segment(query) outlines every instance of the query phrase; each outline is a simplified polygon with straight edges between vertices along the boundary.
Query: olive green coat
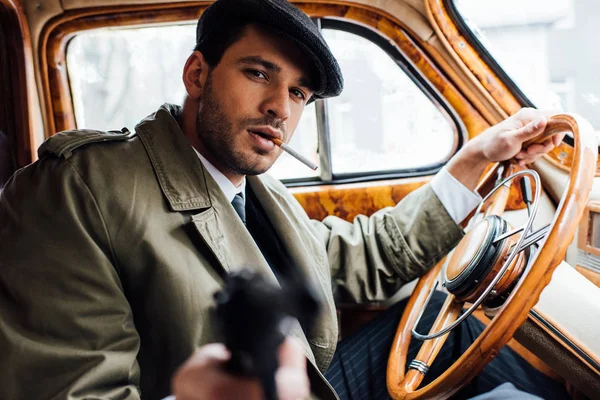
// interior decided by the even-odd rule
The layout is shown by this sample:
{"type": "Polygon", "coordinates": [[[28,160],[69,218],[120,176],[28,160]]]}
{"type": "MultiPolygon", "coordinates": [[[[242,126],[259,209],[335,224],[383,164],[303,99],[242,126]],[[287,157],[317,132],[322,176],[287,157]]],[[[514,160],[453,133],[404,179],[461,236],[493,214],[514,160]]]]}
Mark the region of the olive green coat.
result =
{"type": "MultiPolygon", "coordinates": [[[[234,210],[210,175],[206,171],[172,116],[178,109],[168,104],[137,125],[135,133],[80,131],[56,134],[39,148],[39,161],[17,172],[0,196],[0,399],[158,399],[170,394],[170,379],[174,371],[198,346],[221,339],[212,324],[213,294],[221,288],[224,272],[251,265],[275,282],[273,273],[234,210]]],[[[432,266],[458,241],[462,234],[428,185],[413,193],[395,207],[383,210],[369,218],[360,215],[352,224],[331,216],[320,222],[311,220],[282,184],[268,176],[247,177],[296,265],[306,273],[326,304],[314,329],[305,337],[300,327],[293,332],[303,345],[310,363],[323,372],[331,361],[338,337],[334,295],[358,302],[384,299],[432,266]]],[[[333,397],[323,391],[323,383],[313,379],[313,387],[323,397],[333,397]]]]}

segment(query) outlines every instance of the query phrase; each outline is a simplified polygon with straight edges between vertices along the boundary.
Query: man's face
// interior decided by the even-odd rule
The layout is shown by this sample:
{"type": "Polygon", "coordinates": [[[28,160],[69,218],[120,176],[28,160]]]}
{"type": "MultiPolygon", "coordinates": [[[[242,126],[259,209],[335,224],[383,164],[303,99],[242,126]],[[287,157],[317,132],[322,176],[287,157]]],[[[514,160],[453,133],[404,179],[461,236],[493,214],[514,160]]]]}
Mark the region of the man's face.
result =
{"type": "Polygon", "coordinates": [[[225,174],[248,175],[260,174],[268,170],[282,152],[268,137],[273,137],[288,142],[296,128],[306,103],[312,97],[305,60],[292,43],[268,33],[254,26],[247,26],[241,38],[227,49],[218,65],[210,70],[205,83],[197,114],[197,134],[202,147],[206,149],[205,157],[225,174]]]}

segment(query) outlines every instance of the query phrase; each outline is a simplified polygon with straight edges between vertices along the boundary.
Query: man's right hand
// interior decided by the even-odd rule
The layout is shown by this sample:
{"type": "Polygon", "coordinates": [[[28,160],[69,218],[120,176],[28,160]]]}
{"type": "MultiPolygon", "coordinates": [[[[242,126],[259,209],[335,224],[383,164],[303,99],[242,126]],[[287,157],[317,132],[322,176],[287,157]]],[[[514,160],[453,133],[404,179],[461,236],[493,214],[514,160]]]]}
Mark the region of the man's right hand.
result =
{"type": "MultiPolygon", "coordinates": [[[[228,399],[235,400],[239,399],[260,400],[264,398],[262,387],[258,380],[232,375],[226,370],[225,366],[230,357],[230,353],[224,345],[215,343],[203,346],[194,352],[175,374],[172,381],[172,390],[177,400],[187,400],[206,399],[223,400],[228,399]]],[[[279,348],[278,353],[279,367],[276,374],[276,383],[279,400],[295,400],[308,398],[310,394],[310,387],[306,370],[306,359],[301,346],[296,340],[287,338],[279,348]]]]}

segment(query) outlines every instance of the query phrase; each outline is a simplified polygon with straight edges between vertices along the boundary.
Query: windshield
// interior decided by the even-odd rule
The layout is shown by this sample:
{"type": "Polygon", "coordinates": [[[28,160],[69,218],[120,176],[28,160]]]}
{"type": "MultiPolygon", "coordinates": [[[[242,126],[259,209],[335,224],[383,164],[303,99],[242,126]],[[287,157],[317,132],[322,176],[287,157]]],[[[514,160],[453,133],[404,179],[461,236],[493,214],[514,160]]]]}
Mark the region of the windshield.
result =
{"type": "Polygon", "coordinates": [[[457,10],[476,37],[529,100],[537,107],[578,113],[588,119],[599,133],[600,131],[600,43],[596,39],[600,34],[600,3],[596,0],[506,0],[502,1],[454,0],[457,10]]]}

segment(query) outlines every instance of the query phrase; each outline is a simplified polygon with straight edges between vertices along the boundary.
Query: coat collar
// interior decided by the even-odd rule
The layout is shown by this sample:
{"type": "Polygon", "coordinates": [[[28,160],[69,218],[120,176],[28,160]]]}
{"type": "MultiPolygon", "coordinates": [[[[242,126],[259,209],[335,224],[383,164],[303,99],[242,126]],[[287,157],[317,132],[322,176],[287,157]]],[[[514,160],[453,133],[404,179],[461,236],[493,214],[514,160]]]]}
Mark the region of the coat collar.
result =
{"type": "Polygon", "coordinates": [[[191,144],[185,136],[177,122],[176,117],[181,111],[181,107],[170,104],[165,104],[157,111],[140,122],[135,128],[148,154],[163,193],[169,202],[170,208],[174,211],[182,211],[207,208],[211,206],[211,196],[214,190],[207,185],[208,173],[195,153],[191,144]]]}

